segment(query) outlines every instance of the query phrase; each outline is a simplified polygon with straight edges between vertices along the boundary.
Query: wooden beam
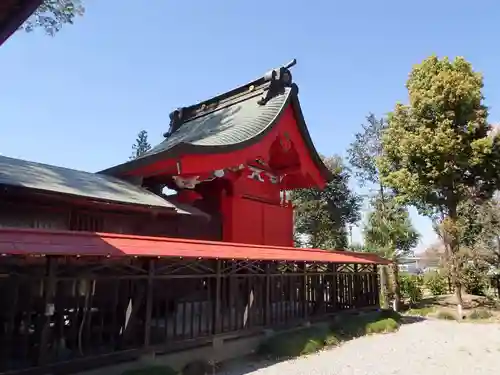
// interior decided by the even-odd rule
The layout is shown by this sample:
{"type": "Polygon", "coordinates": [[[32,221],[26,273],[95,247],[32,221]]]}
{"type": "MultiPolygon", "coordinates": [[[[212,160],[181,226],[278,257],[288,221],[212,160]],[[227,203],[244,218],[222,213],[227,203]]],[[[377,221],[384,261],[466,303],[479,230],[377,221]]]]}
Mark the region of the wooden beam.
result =
{"type": "Polygon", "coordinates": [[[145,319],[145,323],[144,342],[145,348],[149,348],[151,339],[151,326],[153,306],[153,301],[155,265],[155,259],[151,258],[148,263],[148,276],[147,289],[146,294],[147,292],[145,319]]]}

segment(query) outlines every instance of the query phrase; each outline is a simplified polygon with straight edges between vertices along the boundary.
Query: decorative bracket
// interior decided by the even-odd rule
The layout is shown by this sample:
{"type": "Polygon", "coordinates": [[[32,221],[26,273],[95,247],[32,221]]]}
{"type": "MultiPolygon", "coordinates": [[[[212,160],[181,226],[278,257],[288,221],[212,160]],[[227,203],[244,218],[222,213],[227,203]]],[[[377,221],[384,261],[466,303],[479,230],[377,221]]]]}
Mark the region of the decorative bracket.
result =
{"type": "Polygon", "coordinates": [[[292,75],[289,69],[298,63],[295,58],[292,61],[285,65],[277,69],[272,70],[265,74],[264,77],[265,82],[270,81],[269,87],[264,93],[262,97],[258,102],[259,105],[264,105],[273,97],[277,94],[281,92],[285,87],[290,87],[292,83],[292,75]]]}

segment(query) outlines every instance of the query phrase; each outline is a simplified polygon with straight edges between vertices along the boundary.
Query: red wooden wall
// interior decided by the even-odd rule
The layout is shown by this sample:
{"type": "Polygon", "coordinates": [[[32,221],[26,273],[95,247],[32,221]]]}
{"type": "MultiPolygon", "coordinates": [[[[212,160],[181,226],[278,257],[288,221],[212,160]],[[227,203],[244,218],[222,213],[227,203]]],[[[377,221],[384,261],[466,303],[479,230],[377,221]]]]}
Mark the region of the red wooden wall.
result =
{"type": "Polygon", "coordinates": [[[267,178],[262,181],[252,180],[244,176],[233,183],[232,194],[223,196],[221,202],[221,210],[223,218],[223,241],[276,246],[293,246],[293,211],[291,206],[283,206],[281,202],[279,185],[271,183],[267,178]]]}

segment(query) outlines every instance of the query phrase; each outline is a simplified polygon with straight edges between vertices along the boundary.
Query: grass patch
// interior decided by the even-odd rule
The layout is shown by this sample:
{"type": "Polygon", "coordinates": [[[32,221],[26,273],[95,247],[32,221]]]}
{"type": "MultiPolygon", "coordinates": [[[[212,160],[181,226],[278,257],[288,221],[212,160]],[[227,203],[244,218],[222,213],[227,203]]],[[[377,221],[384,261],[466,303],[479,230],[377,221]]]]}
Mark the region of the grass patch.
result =
{"type": "Polygon", "coordinates": [[[456,315],[453,313],[449,311],[443,310],[437,311],[436,318],[443,320],[457,320],[456,315]]]}
{"type": "Polygon", "coordinates": [[[434,313],[436,310],[436,308],[432,306],[427,306],[429,307],[413,308],[412,308],[406,311],[405,314],[414,316],[418,316],[422,317],[427,316],[434,313]]]}
{"type": "Polygon", "coordinates": [[[139,368],[140,369],[127,370],[122,373],[122,375],[176,375],[179,373],[178,372],[167,366],[145,366],[147,367],[139,368]]]}
{"type": "Polygon", "coordinates": [[[400,315],[392,311],[382,311],[379,312],[356,316],[346,316],[341,318],[331,325],[323,325],[315,327],[304,328],[299,330],[277,334],[263,342],[259,348],[258,353],[275,359],[288,358],[314,353],[325,347],[336,346],[347,340],[369,334],[393,332],[399,329],[401,319],[400,315]]]}
{"type": "Polygon", "coordinates": [[[467,317],[468,319],[475,320],[489,319],[490,318],[493,316],[492,312],[489,311],[485,309],[474,309],[467,317]]]}
{"type": "Polygon", "coordinates": [[[367,334],[379,333],[383,333],[394,332],[399,329],[399,323],[395,321],[395,320],[391,318],[387,318],[387,319],[380,320],[375,322],[368,323],[365,328],[367,334]]]}
{"type": "Polygon", "coordinates": [[[288,358],[313,353],[319,350],[325,346],[326,341],[333,342],[335,340],[334,336],[329,334],[328,330],[322,327],[312,327],[308,328],[305,328],[291,332],[280,333],[268,339],[259,347],[258,352],[260,354],[277,358],[288,358]]]}

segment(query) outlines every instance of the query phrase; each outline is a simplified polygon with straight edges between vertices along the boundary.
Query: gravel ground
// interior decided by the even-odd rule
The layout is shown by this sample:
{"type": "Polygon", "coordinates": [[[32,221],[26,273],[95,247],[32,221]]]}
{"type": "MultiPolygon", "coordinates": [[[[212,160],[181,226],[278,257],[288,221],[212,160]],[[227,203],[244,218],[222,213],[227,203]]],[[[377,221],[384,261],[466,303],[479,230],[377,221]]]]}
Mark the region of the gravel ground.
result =
{"type": "Polygon", "coordinates": [[[397,374],[406,375],[479,375],[500,374],[500,324],[487,324],[463,323],[427,320],[422,322],[404,325],[398,332],[385,335],[375,335],[352,340],[337,348],[326,350],[316,354],[256,369],[259,364],[241,366],[224,374],[230,375],[269,375],[273,374],[288,375],[381,375],[397,374]]]}

